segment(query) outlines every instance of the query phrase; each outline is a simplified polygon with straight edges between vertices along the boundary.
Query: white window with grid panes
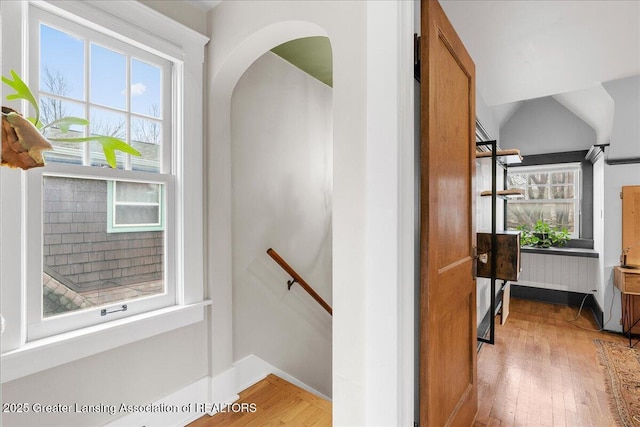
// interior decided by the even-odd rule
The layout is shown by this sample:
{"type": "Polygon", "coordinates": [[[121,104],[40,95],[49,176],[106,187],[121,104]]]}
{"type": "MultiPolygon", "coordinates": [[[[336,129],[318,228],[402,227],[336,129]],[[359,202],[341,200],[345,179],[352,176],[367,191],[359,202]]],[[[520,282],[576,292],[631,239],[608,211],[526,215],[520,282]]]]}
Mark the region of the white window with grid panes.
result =
{"type": "Polygon", "coordinates": [[[176,300],[173,276],[173,229],[165,229],[160,213],[167,210],[160,201],[174,205],[171,164],[172,141],[170,129],[172,65],[169,60],[92,29],[33,6],[29,15],[31,81],[36,83],[41,122],[46,127],[45,136],[52,138],[53,151],[45,153],[46,168],[30,173],[27,187],[30,193],[29,200],[42,207],[28,210],[33,224],[42,224],[42,234],[33,232],[28,241],[29,266],[42,261],[40,272],[33,268],[28,269],[29,338],[34,339],[105,321],[110,316],[140,313],[174,304],[176,300]],[[117,137],[139,151],[140,157],[116,151],[116,167],[110,169],[101,145],[97,141],[75,142],[58,142],[54,139],[96,136],[117,137]],[[87,119],[90,124],[62,129],[54,124],[60,119],[69,116],[87,119]],[[127,239],[115,234],[113,230],[128,231],[127,239]]]}
{"type": "MultiPolygon", "coordinates": [[[[3,336],[3,362],[16,362],[16,377],[51,367],[52,361],[41,361],[33,368],[18,363],[23,352],[38,349],[55,353],[55,360],[74,361],[73,345],[113,348],[127,339],[110,329],[126,324],[138,336],[151,336],[203,318],[204,279],[202,270],[191,266],[203,265],[202,212],[185,207],[202,206],[202,164],[188,162],[188,158],[202,158],[202,128],[187,128],[181,125],[188,114],[202,115],[202,65],[205,39],[135,2],[31,2],[3,5],[3,39],[10,33],[27,35],[17,39],[16,59],[3,66],[3,75],[13,68],[21,74],[40,103],[40,123],[54,150],[45,153],[45,166],[19,174],[1,170],[3,183],[17,183],[18,188],[2,185],[2,217],[22,218],[17,234],[3,221],[2,253],[16,251],[12,261],[0,262],[11,289],[1,307],[10,327],[3,336]],[[112,163],[100,143],[89,138],[100,135],[118,138],[134,149],[140,156],[116,150],[112,163]],[[58,126],[56,120],[69,116],[87,120],[89,125],[58,126]],[[174,41],[169,42],[163,36],[168,27],[176,30],[174,41]],[[185,73],[200,78],[196,85],[185,83],[185,73]],[[140,14],[148,20],[141,24],[129,21],[140,14]],[[67,349],[53,344],[72,339],[67,349]],[[5,203],[10,197],[23,201],[15,204],[5,203]],[[13,237],[16,242],[11,245],[3,237],[13,237]],[[8,26],[6,17],[15,18],[8,26]]],[[[27,104],[14,103],[14,108],[32,116],[27,104]]]]}
{"type": "Polygon", "coordinates": [[[578,238],[580,227],[580,185],[581,167],[579,163],[569,163],[534,166],[512,167],[508,169],[508,188],[524,190],[524,198],[510,200],[507,204],[507,230],[515,230],[520,226],[525,226],[532,230],[538,220],[542,220],[559,229],[567,229],[572,238],[578,238]]]}

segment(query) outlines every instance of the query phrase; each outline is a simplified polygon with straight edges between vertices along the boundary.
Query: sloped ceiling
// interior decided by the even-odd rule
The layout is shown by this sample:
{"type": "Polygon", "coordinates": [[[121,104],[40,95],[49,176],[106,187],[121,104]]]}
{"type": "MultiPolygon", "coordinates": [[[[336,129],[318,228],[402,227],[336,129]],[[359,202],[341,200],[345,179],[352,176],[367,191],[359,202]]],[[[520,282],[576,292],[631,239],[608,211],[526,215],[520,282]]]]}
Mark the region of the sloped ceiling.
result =
{"type": "Polygon", "coordinates": [[[476,63],[477,86],[485,102],[492,107],[503,125],[510,114],[524,101],[547,96],[551,96],[591,126],[596,132],[599,143],[609,142],[613,120],[613,100],[602,86],[604,82],[640,74],[640,1],[561,0],[549,1],[520,0],[504,1],[476,0],[440,0],[443,8],[476,63]]]}
{"type": "MultiPolygon", "coordinates": [[[[595,129],[599,143],[609,142],[614,104],[601,83],[640,74],[640,0],[439,0],[443,8],[476,63],[477,85],[483,100],[490,106],[501,125],[505,124],[524,101],[547,96],[551,96],[595,129]]],[[[332,87],[331,47],[327,38],[316,37],[291,41],[273,49],[274,53],[332,87]]],[[[203,10],[210,10],[223,0],[187,0],[203,10]]]]}
{"type": "Polygon", "coordinates": [[[333,84],[333,73],[332,51],[329,39],[326,37],[308,37],[290,41],[282,44],[272,49],[272,52],[324,83],[331,87],[333,84]]]}
{"type": "Polygon", "coordinates": [[[477,65],[477,84],[486,103],[490,106],[591,88],[602,82],[630,76],[640,73],[640,1],[559,0],[551,1],[534,1],[442,0],[442,6],[477,65]]]}

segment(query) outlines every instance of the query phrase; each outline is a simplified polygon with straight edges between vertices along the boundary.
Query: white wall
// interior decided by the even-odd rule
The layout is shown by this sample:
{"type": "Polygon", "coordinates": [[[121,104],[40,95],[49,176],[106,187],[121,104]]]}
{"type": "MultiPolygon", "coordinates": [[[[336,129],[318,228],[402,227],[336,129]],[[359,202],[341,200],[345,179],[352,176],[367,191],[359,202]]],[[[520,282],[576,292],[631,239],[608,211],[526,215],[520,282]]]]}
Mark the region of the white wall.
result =
{"type": "MultiPolygon", "coordinates": [[[[199,323],[121,347],[6,383],[2,385],[3,403],[19,402],[72,405],[76,403],[90,405],[148,404],[168,395],[206,376],[208,372],[207,341],[207,322],[199,323]]],[[[48,427],[97,426],[125,415],[121,413],[111,415],[105,412],[87,413],[36,413],[32,411],[27,414],[2,413],[2,426],[48,427]]]]}
{"type": "Polygon", "coordinates": [[[523,155],[528,155],[583,150],[588,150],[596,141],[595,131],[579,118],[551,97],[547,97],[525,101],[506,124],[502,127],[500,135],[502,148],[518,148],[523,155]]]}
{"type": "Polygon", "coordinates": [[[324,394],[331,396],[331,316],[327,313],[309,313],[317,303],[303,293],[311,309],[298,301],[295,294],[287,290],[286,281],[290,279],[264,252],[272,246],[330,305],[332,301],[331,237],[332,191],[332,89],[272,53],[268,52],[255,61],[241,78],[233,93],[231,113],[233,212],[233,335],[234,361],[254,354],[324,394]]]}
{"type": "Polygon", "coordinates": [[[603,83],[604,87],[614,100],[615,104],[614,121],[610,144],[612,145],[608,149],[608,158],[640,157],[640,76],[634,76],[626,78],[603,83]]]}
{"type": "Polygon", "coordinates": [[[211,358],[213,375],[227,371],[233,364],[232,263],[229,249],[232,245],[231,224],[231,93],[240,77],[253,61],[275,45],[296,38],[314,35],[328,35],[333,49],[334,80],[333,101],[333,286],[333,420],[336,425],[405,425],[414,420],[410,396],[402,396],[413,391],[413,299],[413,172],[412,93],[413,11],[411,2],[313,1],[298,2],[254,1],[221,2],[209,15],[209,30],[214,41],[209,45],[209,144],[208,165],[210,292],[213,305],[211,358]]]}
{"type": "MultiPolygon", "coordinates": [[[[603,237],[603,248],[601,270],[603,289],[602,301],[605,314],[605,322],[609,317],[609,308],[612,307],[611,320],[605,324],[605,329],[620,330],[621,306],[619,293],[613,284],[612,275],[613,267],[618,265],[622,247],[622,206],[620,197],[621,187],[625,185],[640,185],[640,163],[622,165],[604,165],[602,173],[604,182],[603,191],[603,213],[602,217],[603,237]]],[[[640,75],[604,83],[603,85],[615,101],[614,121],[611,140],[611,146],[607,148],[606,159],[614,159],[640,157],[640,96],[640,75]]]]}
{"type": "Polygon", "coordinates": [[[165,15],[170,17],[176,21],[202,34],[206,34],[207,30],[207,13],[202,9],[186,1],[180,0],[137,0],[149,7],[165,15]]]}
{"type": "Polygon", "coordinates": [[[605,197],[604,178],[605,158],[602,154],[599,159],[593,164],[593,230],[594,250],[599,254],[598,263],[595,280],[595,288],[597,291],[594,295],[601,309],[607,314],[610,300],[607,305],[604,300],[605,296],[606,281],[604,277],[604,254],[605,232],[604,219],[605,197]]]}
{"type": "Polygon", "coordinates": [[[498,120],[494,112],[494,109],[486,105],[483,97],[482,97],[480,89],[476,88],[476,116],[490,135],[492,139],[497,139],[501,144],[500,137],[500,128],[498,120]]]}
{"type": "Polygon", "coordinates": [[[604,174],[605,191],[604,196],[604,253],[600,255],[603,259],[603,277],[605,286],[604,293],[604,303],[605,321],[609,318],[608,311],[613,299],[613,309],[610,322],[605,323],[605,329],[620,330],[621,306],[619,292],[613,285],[613,267],[620,264],[620,256],[622,249],[622,201],[620,197],[621,187],[625,185],[640,185],[640,164],[632,164],[628,165],[605,165],[604,174]]]}

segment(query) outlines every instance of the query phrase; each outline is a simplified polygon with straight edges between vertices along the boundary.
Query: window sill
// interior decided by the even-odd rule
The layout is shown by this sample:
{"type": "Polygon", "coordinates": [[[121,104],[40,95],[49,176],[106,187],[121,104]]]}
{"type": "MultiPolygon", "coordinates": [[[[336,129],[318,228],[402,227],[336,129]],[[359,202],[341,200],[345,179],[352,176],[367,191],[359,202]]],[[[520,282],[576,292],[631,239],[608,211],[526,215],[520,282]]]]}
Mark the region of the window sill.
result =
{"type": "Polygon", "coordinates": [[[204,319],[204,308],[212,303],[210,299],[201,302],[185,306],[175,306],[118,320],[103,324],[29,342],[18,349],[2,354],[1,358],[2,370],[1,382],[4,383],[89,356],[199,322],[204,319]]]}
{"type": "Polygon", "coordinates": [[[593,249],[585,248],[561,247],[542,248],[526,247],[522,247],[521,250],[522,253],[540,254],[550,255],[569,256],[578,257],[599,258],[599,253],[593,249]]]}

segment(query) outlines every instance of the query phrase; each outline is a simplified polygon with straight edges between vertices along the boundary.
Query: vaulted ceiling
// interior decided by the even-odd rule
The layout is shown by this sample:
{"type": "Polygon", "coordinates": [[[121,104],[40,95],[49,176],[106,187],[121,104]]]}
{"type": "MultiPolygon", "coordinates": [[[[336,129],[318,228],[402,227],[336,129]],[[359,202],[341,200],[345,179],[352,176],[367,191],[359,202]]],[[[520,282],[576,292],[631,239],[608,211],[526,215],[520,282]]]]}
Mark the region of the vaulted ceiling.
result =
{"type": "MultiPolygon", "coordinates": [[[[440,0],[444,10],[476,63],[478,89],[486,104],[492,107],[498,121],[503,125],[524,101],[541,97],[551,96],[595,129],[599,143],[607,142],[610,137],[614,107],[613,100],[602,86],[604,82],[640,74],[640,0],[440,0]]],[[[303,43],[282,48],[281,56],[303,69],[302,64],[315,62],[313,58],[303,58],[306,50],[303,43]]],[[[201,9],[208,10],[219,4],[222,0],[187,0],[201,9]]],[[[326,74],[326,70],[316,72],[309,68],[307,72],[326,74]]]]}
{"type": "Polygon", "coordinates": [[[476,0],[440,0],[443,8],[476,63],[477,86],[485,102],[493,108],[503,124],[524,100],[548,96],[552,96],[595,129],[599,142],[609,141],[613,111],[613,100],[600,83],[640,74],[640,1],[561,0],[547,1],[540,0],[508,1],[476,0]]]}
{"type": "Polygon", "coordinates": [[[442,0],[442,6],[477,65],[477,83],[486,103],[490,106],[591,88],[599,83],[630,76],[640,73],[640,1],[557,0],[553,1],[534,1],[442,0]]]}

